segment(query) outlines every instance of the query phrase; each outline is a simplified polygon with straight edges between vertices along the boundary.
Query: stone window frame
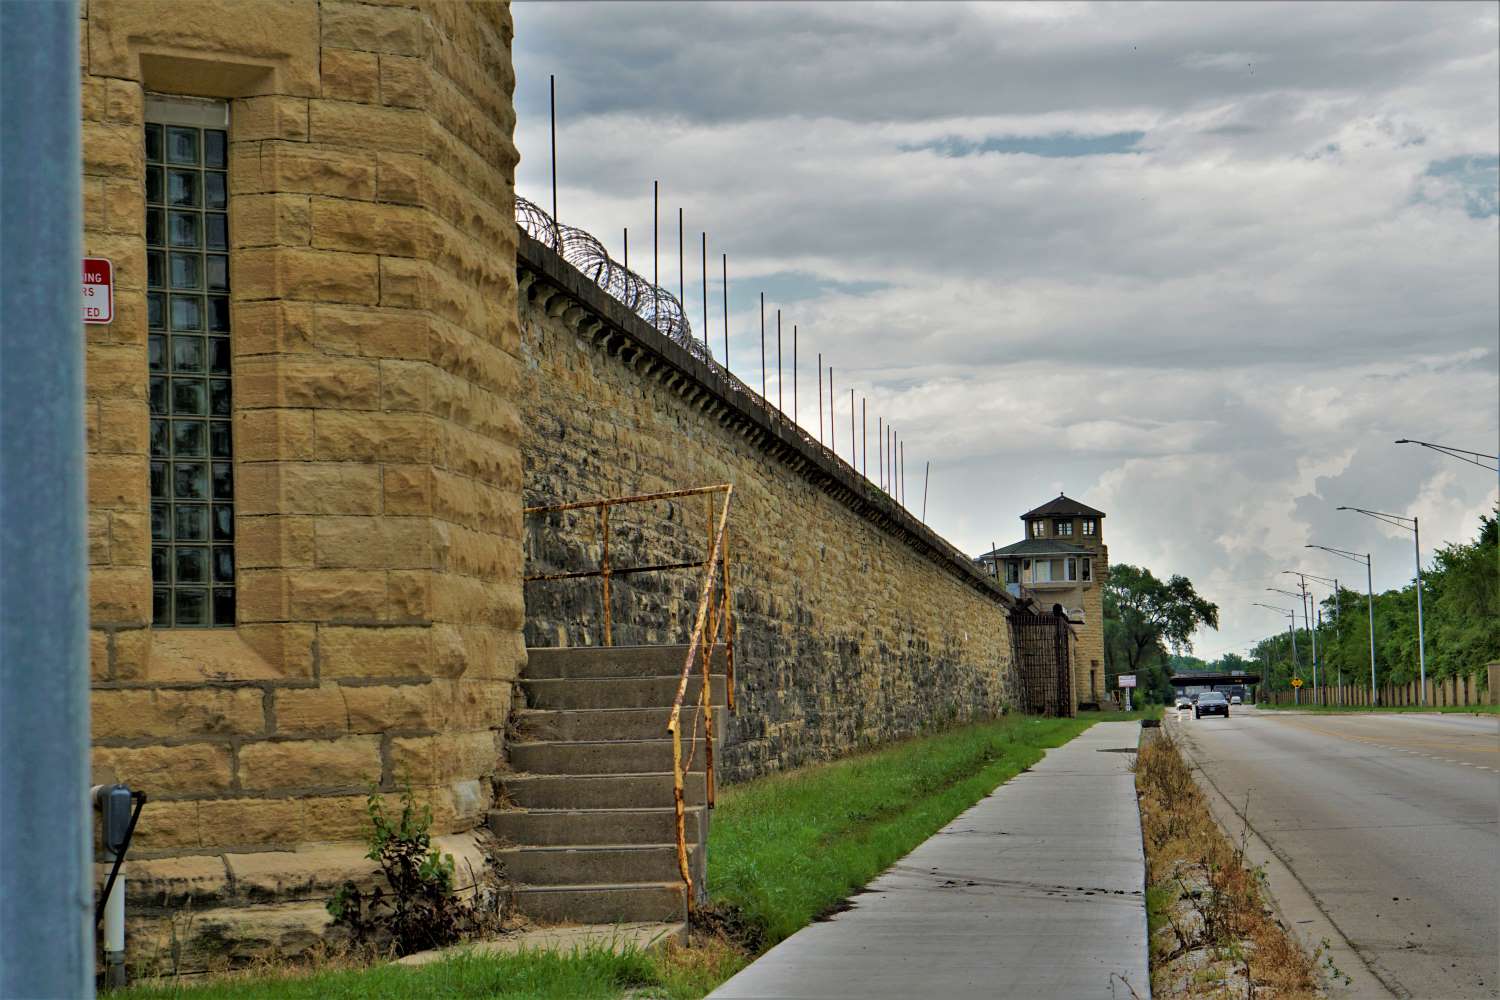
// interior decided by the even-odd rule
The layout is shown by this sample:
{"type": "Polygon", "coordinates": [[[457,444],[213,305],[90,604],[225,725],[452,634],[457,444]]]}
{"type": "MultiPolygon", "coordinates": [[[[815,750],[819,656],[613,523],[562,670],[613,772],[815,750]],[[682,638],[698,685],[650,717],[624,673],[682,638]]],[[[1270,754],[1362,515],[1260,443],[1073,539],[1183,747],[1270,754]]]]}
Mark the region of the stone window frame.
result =
{"type": "Polygon", "coordinates": [[[1053,522],[1053,532],[1056,537],[1069,537],[1073,535],[1073,523],[1071,519],[1067,518],[1055,518],[1053,522]]]}
{"type": "Polygon", "coordinates": [[[1081,534],[1087,537],[1097,535],[1097,519],[1090,517],[1082,518],[1082,523],[1081,534]]]}
{"type": "Polygon", "coordinates": [[[1044,519],[1039,518],[1031,521],[1031,535],[1035,538],[1041,538],[1046,537],[1046,523],[1044,519]]]}
{"type": "Polygon", "coordinates": [[[230,253],[229,142],[230,108],[227,100],[147,93],[144,117],[148,343],[150,434],[149,472],[152,537],[153,628],[235,628],[233,389],[230,253]],[[202,595],[201,621],[181,621],[181,602],[186,595],[202,595]],[[193,139],[191,162],[172,155],[172,139],[189,133],[193,139]],[[179,218],[193,219],[192,245],[177,240],[172,223],[179,218]],[[196,488],[177,472],[201,468],[201,481],[196,488]],[[185,586],[176,579],[201,556],[202,563],[185,586]],[[177,455],[180,446],[190,445],[200,427],[203,437],[191,448],[201,454],[177,455]],[[186,198],[174,197],[174,178],[192,182],[179,190],[186,198]],[[211,222],[222,218],[222,230],[214,240],[211,222]],[[179,330],[178,305],[189,321],[179,330]],[[197,540],[178,537],[184,533],[202,535],[197,540]],[[179,370],[179,352],[188,368],[179,370]],[[219,150],[210,153],[214,136],[219,150]],[[198,302],[196,321],[189,317],[198,302]],[[198,496],[179,496],[185,490],[198,496]]]}
{"type": "MultiPolygon", "coordinates": [[[[316,622],[295,618],[283,606],[279,614],[246,621],[246,586],[250,582],[240,552],[236,553],[236,625],[232,628],[153,628],[150,623],[152,588],[149,569],[142,582],[146,622],[129,681],[133,684],[264,684],[315,685],[316,622]]],[[[273,102],[316,96],[317,62],[294,56],[262,63],[225,52],[184,53],[131,39],[125,49],[102,61],[91,56],[86,62],[93,76],[112,73],[136,83],[142,123],[146,97],[201,98],[226,102],[229,108],[229,215],[238,216],[242,198],[254,196],[237,180],[246,166],[235,150],[244,123],[258,116],[241,114],[241,104],[273,102]]],[[[279,465],[294,458],[280,452],[257,459],[248,467],[242,439],[243,399],[232,402],[234,478],[242,493],[249,469],[265,468],[259,490],[272,501],[261,513],[272,515],[259,533],[289,557],[298,543],[279,507],[279,465]]],[[[294,559],[285,557],[280,565],[257,568],[258,588],[283,604],[294,559]]],[[[242,329],[243,287],[235,288],[244,253],[231,232],[229,255],[231,328],[242,329]]],[[[139,340],[142,370],[147,367],[144,237],[140,242],[139,340]]],[[[279,354],[265,358],[259,378],[282,379],[286,362],[279,354]]],[[[234,533],[238,543],[244,543],[246,524],[245,496],[236,496],[234,533]]],[[[244,375],[244,343],[232,342],[232,366],[244,375]]],[[[149,477],[143,474],[138,485],[144,509],[149,511],[149,477]]],[[[139,190],[145,186],[144,158],[132,180],[139,190]]],[[[149,516],[142,525],[143,543],[150,547],[149,516]]],[[[129,311],[117,308],[118,322],[128,322],[129,311]]],[[[116,299],[137,293],[120,288],[116,299]]]]}

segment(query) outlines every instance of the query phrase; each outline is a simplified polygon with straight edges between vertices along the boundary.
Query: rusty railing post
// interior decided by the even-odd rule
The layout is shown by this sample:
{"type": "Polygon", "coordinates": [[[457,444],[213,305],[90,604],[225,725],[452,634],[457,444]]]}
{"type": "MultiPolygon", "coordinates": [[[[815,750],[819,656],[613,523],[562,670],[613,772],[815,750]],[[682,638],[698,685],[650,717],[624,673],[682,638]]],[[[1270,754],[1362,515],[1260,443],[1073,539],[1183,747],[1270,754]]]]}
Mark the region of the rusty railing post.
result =
{"type": "Polygon", "coordinates": [[[608,647],[612,646],[612,620],[610,582],[609,539],[609,507],[604,505],[600,507],[600,515],[602,538],[602,587],[604,610],[604,645],[608,647]]]}

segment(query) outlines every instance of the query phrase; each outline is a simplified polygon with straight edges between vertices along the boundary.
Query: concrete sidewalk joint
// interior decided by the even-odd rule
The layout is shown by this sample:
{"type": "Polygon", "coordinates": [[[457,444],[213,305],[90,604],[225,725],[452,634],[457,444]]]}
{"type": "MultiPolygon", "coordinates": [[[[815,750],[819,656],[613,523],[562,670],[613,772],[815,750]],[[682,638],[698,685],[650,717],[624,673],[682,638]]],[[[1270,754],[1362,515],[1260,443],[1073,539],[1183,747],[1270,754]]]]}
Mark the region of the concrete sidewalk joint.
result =
{"type": "Polygon", "coordinates": [[[1150,998],[1143,854],[1132,766],[1140,728],[1136,723],[1098,723],[960,815],[852,898],[853,908],[795,933],[711,994],[712,1000],[842,1000],[922,997],[967,998],[1150,998]]]}

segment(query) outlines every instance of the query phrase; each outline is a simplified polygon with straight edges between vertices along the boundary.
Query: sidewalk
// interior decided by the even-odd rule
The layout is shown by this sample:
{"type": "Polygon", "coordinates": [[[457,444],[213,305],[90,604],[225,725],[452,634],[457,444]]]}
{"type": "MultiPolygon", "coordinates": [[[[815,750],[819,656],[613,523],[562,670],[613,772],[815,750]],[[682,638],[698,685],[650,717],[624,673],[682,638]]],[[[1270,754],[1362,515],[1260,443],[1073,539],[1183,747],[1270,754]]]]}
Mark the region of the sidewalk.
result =
{"type": "Polygon", "coordinates": [[[1149,997],[1143,857],[1131,761],[1138,740],[1138,723],[1098,723],[975,805],[872,882],[847,911],[806,928],[781,943],[710,995],[710,1000],[817,1000],[1009,998],[1032,1000],[1149,997]]]}

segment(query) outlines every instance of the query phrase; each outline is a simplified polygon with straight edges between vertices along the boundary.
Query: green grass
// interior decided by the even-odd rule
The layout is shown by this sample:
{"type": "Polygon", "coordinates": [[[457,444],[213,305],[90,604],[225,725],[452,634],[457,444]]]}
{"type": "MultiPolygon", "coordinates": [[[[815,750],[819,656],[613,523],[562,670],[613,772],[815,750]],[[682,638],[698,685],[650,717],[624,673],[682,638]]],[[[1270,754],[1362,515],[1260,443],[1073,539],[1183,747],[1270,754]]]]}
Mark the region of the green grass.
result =
{"type": "MultiPolygon", "coordinates": [[[[460,955],[452,959],[414,968],[390,965],[320,972],[310,975],[267,975],[250,972],[193,985],[178,980],[162,985],[140,985],[112,995],[123,1000],[355,1000],[408,1000],[419,997],[440,997],[450,1000],[616,1000],[625,990],[662,985],[662,977],[651,956],[632,949],[617,954],[598,946],[570,952],[525,952],[512,955],[460,955]]],[[[642,995],[671,996],[666,990],[656,994],[643,989],[642,995]]]]}
{"type": "Polygon", "coordinates": [[[1453,714],[1500,714],[1500,705],[1440,706],[1320,706],[1288,704],[1283,705],[1259,704],[1255,706],[1260,709],[1280,711],[1292,711],[1316,714],[1383,713],[1430,713],[1453,714]]]}
{"type": "Polygon", "coordinates": [[[833,907],[1007,779],[1039,760],[1044,750],[1067,741],[1107,714],[1089,713],[1075,720],[1010,717],[996,722],[970,725],[722,790],[710,829],[708,888],[713,901],[736,907],[747,922],[764,930],[768,945],[783,939],[833,907]]]}
{"type": "MultiPolygon", "coordinates": [[[[1037,762],[1047,748],[1059,746],[1099,721],[1132,721],[1160,716],[1158,706],[1131,713],[1087,713],[1076,719],[1042,719],[1020,716],[960,727],[721,790],[711,827],[709,891],[715,902],[735,907],[745,922],[763,932],[766,947],[781,940],[838,904],[1004,781],[1037,762]]],[[[376,1000],[440,997],[452,1000],[617,1000],[621,997],[686,1000],[702,997],[745,965],[746,955],[724,944],[681,949],[613,952],[598,946],[567,952],[526,952],[510,955],[462,955],[415,969],[390,965],[297,973],[295,968],[249,971],[194,984],[182,980],[136,986],[114,996],[126,1000],[376,1000]]]]}

